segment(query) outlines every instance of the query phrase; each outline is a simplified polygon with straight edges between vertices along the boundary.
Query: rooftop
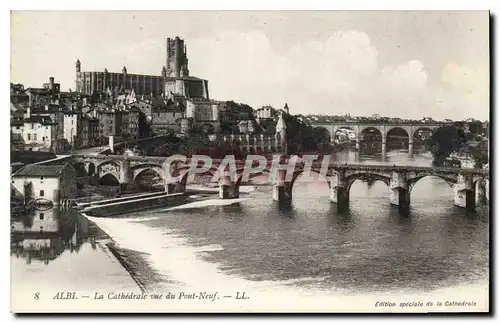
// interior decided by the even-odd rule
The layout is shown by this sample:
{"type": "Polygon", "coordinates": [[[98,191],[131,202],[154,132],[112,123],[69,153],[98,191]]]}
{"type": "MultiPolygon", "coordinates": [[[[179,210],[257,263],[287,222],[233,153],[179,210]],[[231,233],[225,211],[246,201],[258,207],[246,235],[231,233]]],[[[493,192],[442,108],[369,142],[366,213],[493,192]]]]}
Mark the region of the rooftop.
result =
{"type": "Polygon", "coordinates": [[[27,123],[33,123],[48,124],[54,124],[49,116],[33,115],[31,117],[27,118],[24,119],[24,122],[27,123]]]}
{"type": "Polygon", "coordinates": [[[43,88],[31,88],[31,87],[27,89],[26,90],[25,92],[35,93],[44,94],[52,94],[52,93],[49,89],[43,88]]]}
{"type": "Polygon", "coordinates": [[[13,174],[13,177],[41,177],[39,176],[48,177],[59,177],[64,169],[68,164],[62,165],[49,165],[51,166],[44,165],[40,165],[32,164],[24,167],[19,170],[13,174]]]}
{"type": "Polygon", "coordinates": [[[26,110],[26,105],[21,103],[12,103],[11,102],[10,107],[11,112],[25,112],[26,110]]]}
{"type": "Polygon", "coordinates": [[[165,79],[166,81],[177,80],[193,80],[200,81],[204,79],[202,79],[197,77],[191,76],[183,76],[181,77],[168,77],[165,79]]]}

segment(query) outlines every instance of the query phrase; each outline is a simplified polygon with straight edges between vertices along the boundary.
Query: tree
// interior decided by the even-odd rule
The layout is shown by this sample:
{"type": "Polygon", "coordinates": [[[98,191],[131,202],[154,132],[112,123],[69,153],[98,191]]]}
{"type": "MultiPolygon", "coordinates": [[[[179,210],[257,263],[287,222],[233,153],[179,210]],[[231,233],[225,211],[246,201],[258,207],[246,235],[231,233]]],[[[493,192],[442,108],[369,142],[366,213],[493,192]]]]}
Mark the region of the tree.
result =
{"type": "Polygon", "coordinates": [[[442,126],[435,130],[430,138],[425,141],[425,145],[431,152],[434,158],[433,163],[437,166],[441,166],[449,155],[454,152],[459,152],[460,149],[466,147],[468,141],[465,133],[461,124],[452,124],[448,125],[442,126]]]}
{"type": "Polygon", "coordinates": [[[483,126],[481,121],[475,120],[477,121],[470,122],[469,125],[469,129],[470,133],[474,136],[482,135],[483,133],[483,126]]]}
{"type": "Polygon", "coordinates": [[[313,134],[315,142],[317,147],[326,147],[330,145],[330,139],[331,141],[330,135],[326,129],[322,128],[313,128],[313,134]]]}
{"type": "Polygon", "coordinates": [[[139,114],[138,124],[138,128],[139,138],[146,138],[151,137],[152,133],[150,124],[147,122],[147,118],[145,114],[141,111],[139,114]]]}
{"type": "Polygon", "coordinates": [[[283,118],[285,122],[286,126],[286,139],[288,151],[289,154],[294,154],[299,153],[303,151],[313,151],[318,149],[317,139],[315,137],[313,128],[311,126],[299,119],[300,116],[293,116],[287,113],[283,113],[283,118]]]}

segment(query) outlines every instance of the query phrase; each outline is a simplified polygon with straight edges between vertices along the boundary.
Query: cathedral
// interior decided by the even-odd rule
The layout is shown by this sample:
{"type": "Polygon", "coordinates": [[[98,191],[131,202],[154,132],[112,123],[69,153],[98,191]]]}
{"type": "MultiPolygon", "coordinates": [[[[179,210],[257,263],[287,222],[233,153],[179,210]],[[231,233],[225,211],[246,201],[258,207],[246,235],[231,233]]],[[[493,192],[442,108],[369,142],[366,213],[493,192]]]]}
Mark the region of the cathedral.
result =
{"type": "Polygon", "coordinates": [[[188,119],[189,127],[207,127],[216,132],[220,129],[219,112],[219,103],[210,99],[207,80],[189,75],[187,49],[183,39],[176,37],[167,39],[165,64],[161,70],[161,75],[129,74],[124,66],[121,73],[113,73],[106,70],[102,72],[82,72],[80,59],[76,63],[76,91],[86,94],[106,93],[119,94],[132,91],[136,96],[144,96],[159,97],[183,107],[186,119],[188,119]]]}
{"type": "Polygon", "coordinates": [[[182,96],[189,99],[200,100],[209,100],[208,81],[195,77],[189,75],[187,52],[187,48],[182,39],[176,37],[173,39],[167,37],[166,56],[165,66],[161,68],[161,75],[129,74],[125,65],[122,69],[121,73],[110,72],[106,69],[103,71],[82,71],[82,65],[79,59],[76,62],[76,79],[75,81],[76,91],[86,94],[102,93],[111,91],[120,92],[126,89],[133,89],[136,95],[160,95],[164,94],[169,97],[178,96],[182,96]]]}

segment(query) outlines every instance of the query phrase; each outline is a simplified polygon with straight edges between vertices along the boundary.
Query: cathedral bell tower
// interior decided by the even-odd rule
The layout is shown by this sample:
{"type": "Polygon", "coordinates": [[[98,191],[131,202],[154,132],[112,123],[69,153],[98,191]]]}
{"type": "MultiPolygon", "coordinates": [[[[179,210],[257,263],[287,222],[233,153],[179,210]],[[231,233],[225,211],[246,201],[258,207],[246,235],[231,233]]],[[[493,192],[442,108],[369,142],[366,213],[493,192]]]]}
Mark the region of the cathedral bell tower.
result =
{"type": "Polygon", "coordinates": [[[166,77],[176,77],[189,76],[188,62],[187,55],[187,48],[184,43],[184,40],[180,39],[179,37],[175,37],[175,39],[167,38],[166,69],[166,77]]]}

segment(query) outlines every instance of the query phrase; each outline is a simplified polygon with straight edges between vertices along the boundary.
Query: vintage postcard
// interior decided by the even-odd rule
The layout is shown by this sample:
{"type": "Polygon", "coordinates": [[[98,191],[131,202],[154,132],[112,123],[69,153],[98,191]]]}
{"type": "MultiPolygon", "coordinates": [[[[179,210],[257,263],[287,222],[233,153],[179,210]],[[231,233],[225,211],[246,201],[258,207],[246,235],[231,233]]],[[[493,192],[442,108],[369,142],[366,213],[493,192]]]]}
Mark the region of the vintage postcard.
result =
{"type": "Polygon", "coordinates": [[[490,311],[490,178],[489,174],[490,104],[490,13],[486,11],[11,11],[10,132],[10,213],[11,311],[17,313],[93,312],[178,313],[206,312],[413,313],[490,311]]]}

